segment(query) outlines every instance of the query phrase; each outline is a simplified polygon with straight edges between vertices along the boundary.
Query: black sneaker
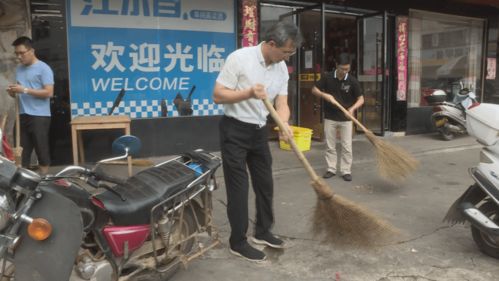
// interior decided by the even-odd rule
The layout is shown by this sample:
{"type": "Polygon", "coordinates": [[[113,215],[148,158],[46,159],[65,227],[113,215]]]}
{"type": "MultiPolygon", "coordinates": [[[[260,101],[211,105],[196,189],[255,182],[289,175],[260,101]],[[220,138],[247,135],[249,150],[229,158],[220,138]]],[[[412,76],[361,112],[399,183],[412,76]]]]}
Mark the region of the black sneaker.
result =
{"type": "Polygon", "coordinates": [[[253,243],[267,246],[278,249],[282,249],[285,248],[285,242],[282,240],[276,237],[269,232],[267,234],[256,236],[251,238],[253,243]]]}
{"type": "Polygon", "coordinates": [[[259,262],[263,262],[266,258],[266,256],[263,252],[258,250],[254,248],[246,242],[242,246],[235,248],[230,247],[229,252],[232,254],[243,258],[250,261],[259,262]]]}
{"type": "Polygon", "coordinates": [[[326,178],[330,178],[336,175],[334,172],[328,171],[323,175],[323,178],[328,179],[326,178]]]}
{"type": "Polygon", "coordinates": [[[345,174],[344,176],[343,174],[343,179],[346,181],[352,181],[352,177],[351,174],[345,174]]]}

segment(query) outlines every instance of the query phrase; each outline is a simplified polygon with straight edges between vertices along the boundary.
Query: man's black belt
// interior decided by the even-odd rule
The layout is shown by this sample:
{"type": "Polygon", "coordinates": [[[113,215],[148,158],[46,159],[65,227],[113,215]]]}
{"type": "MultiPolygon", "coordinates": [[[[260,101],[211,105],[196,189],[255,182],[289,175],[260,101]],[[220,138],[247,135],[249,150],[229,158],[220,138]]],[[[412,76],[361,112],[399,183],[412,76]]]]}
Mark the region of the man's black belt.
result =
{"type": "Polygon", "coordinates": [[[239,126],[244,127],[249,129],[253,129],[258,130],[262,129],[266,127],[266,123],[262,126],[258,124],[244,122],[232,117],[224,115],[223,119],[224,118],[228,121],[239,126]]]}

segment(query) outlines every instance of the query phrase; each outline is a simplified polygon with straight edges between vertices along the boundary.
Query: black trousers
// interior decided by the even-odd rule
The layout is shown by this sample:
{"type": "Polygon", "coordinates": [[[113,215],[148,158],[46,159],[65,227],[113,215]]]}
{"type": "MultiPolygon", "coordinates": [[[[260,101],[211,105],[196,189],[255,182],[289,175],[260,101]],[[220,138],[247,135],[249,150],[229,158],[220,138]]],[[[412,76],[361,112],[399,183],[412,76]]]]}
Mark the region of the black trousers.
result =
{"type": "Polygon", "coordinates": [[[220,137],[224,176],[226,185],[227,201],[227,212],[229,221],[231,228],[231,235],[229,241],[232,248],[236,248],[246,242],[246,235],[248,228],[248,199],[249,185],[248,170],[251,177],[251,181],[256,198],[256,216],[255,235],[264,234],[269,231],[274,222],[274,218],[272,206],[273,197],[272,158],[268,143],[268,132],[266,126],[259,128],[258,126],[240,121],[230,117],[225,116],[221,119],[220,126],[220,137]]]}
{"type": "Polygon", "coordinates": [[[51,117],[39,116],[35,116],[24,114],[20,114],[21,140],[20,144],[23,149],[22,154],[22,166],[26,168],[30,166],[31,158],[31,154],[34,148],[37,155],[38,161],[40,166],[50,166],[49,139],[49,133],[51,117]]]}

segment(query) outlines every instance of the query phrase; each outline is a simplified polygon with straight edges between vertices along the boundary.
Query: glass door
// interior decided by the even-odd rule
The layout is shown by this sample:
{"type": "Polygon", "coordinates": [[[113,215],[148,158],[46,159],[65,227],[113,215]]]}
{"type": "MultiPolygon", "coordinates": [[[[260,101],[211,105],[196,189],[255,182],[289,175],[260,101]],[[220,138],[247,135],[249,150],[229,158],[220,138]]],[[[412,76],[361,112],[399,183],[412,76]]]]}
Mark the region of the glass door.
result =
{"type": "Polygon", "coordinates": [[[358,119],[368,128],[378,135],[383,135],[387,127],[388,121],[388,107],[390,103],[387,86],[387,76],[389,75],[387,66],[386,43],[387,16],[386,12],[382,12],[358,17],[358,58],[357,75],[365,100],[362,110],[358,112],[358,119]]]}
{"type": "Polygon", "coordinates": [[[324,43],[323,39],[324,29],[324,4],[320,4],[309,7],[303,8],[281,16],[281,20],[288,20],[292,17],[295,17],[295,21],[300,29],[303,36],[303,43],[299,51],[296,56],[297,61],[296,65],[297,71],[297,87],[298,93],[297,108],[298,126],[309,128],[313,130],[313,138],[322,140],[323,136],[322,117],[322,101],[311,93],[312,88],[320,77],[323,65],[324,43]]]}

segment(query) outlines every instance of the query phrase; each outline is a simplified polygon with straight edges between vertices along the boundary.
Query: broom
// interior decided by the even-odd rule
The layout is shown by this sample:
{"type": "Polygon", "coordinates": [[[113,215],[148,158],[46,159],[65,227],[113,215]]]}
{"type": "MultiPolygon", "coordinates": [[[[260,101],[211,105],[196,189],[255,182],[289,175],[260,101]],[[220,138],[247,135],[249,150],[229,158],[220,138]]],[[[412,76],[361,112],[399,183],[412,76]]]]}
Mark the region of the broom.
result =
{"type": "MultiPolygon", "coordinates": [[[[326,236],[326,241],[331,242],[339,242],[362,246],[369,246],[377,244],[379,242],[393,237],[399,233],[396,229],[387,222],[375,216],[369,211],[357,204],[333,192],[331,188],[316,173],[304,155],[298,148],[292,136],[288,136],[288,141],[292,149],[305,168],[312,180],[311,184],[315,191],[318,197],[314,214],[313,225],[313,230],[316,235],[322,234],[326,236]]],[[[286,128],[268,99],[264,99],[263,101],[267,109],[281,131],[287,134],[286,128]]]]}
{"type": "Polygon", "coordinates": [[[375,136],[372,132],[363,125],[333,97],[326,99],[337,107],[352,121],[363,130],[368,140],[372,143],[376,150],[377,158],[377,163],[379,174],[386,179],[397,182],[400,182],[404,180],[413,172],[417,169],[419,162],[409,153],[402,148],[384,141],[375,136]]]}
{"type": "Polygon", "coordinates": [[[22,164],[22,153],[23,149],[20,144],[20,117],[19,102],[19,98],[17,94],[16,93],[15,100],[15,104],[16,124],[16,146],[14,149],[14,161],[19,168],[22,164]]]}
{"type": "Polygon", "coordinates": [[[7,113],[4,117],[3,115],[2,121],[0,126],[2,138],[0,139],[0,143],[1,147],[0,152],[4,154],[1,156],[3,156],[12,161],[14,161],[14,158],[12,150],[7,140],[7,137],[5,133],[5,128],[8,116],[7,113]]]}

